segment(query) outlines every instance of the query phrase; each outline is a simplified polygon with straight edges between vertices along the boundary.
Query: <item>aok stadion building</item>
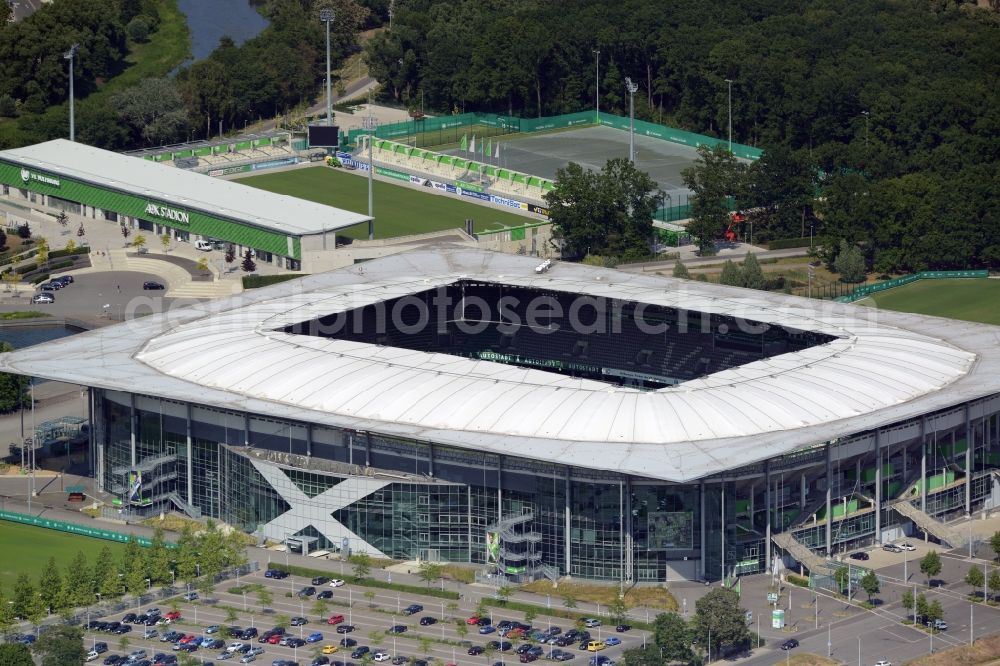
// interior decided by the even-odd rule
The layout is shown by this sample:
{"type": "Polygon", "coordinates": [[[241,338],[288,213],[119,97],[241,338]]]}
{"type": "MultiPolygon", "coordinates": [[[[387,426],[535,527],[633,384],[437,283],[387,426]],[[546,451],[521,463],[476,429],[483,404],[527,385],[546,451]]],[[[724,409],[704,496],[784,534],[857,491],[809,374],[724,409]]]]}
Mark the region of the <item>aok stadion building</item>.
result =
{"type": "Polygon", "coordinates": [[[674,279],[561,263],[548,267],[524,257],[447,247],[413,251],[207,303],[139,319],[0,356],[0,370],[90,386],[94,472],[99,485],[142,512],[181,507],[278,540],[292,539],[315,548],[495,566],[515,578],[564,575],[616,581],[694,579],[767,570],[778,559],[819,560],[850,548],[914,533],[917,524],[944,534],[941,521],[999,505],[1000,328],[674,279]]]}
{"type": "Polygon", "coordinates": [[[233,244],[240,255],[249,248],[255,252],[257,262],[271,263],[287,270],[312,271],[321,254],[335,249],[337,230],[371,221],[371,217],[207,176],[61,139],[20,148],[0,152],[0,194],[25,206],[69,212],[88,220],[115,224],[183,241],[210,240],[233,244]]]}

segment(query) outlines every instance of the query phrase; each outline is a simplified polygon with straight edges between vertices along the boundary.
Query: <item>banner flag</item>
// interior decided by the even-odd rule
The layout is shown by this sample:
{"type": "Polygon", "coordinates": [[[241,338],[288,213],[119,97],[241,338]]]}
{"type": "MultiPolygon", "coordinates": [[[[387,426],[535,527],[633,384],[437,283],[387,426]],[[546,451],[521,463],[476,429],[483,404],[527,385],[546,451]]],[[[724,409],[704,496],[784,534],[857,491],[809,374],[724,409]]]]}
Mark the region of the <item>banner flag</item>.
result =
{"type": "Polygon", "coordinates": [[[467,151],[468,149],[468,141],[467,134],[463,134],[463,136],[460,143],[460,150],[463,151],[467,151]]]}
{"type": "Polygon", "coordinates": [[[476,138],[474,134],[469,145],[469,152],[473,154],[475,154],[475,148],[476,138]]]}

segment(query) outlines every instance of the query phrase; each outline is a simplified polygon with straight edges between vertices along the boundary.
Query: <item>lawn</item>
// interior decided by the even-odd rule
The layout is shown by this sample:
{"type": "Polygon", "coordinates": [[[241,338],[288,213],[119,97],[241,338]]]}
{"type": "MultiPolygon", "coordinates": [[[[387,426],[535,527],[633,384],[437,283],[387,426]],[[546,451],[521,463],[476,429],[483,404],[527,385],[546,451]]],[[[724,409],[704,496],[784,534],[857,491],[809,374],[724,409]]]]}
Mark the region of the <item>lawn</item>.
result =
{"type": "Polygon", "coordinates": [[[92,565],[105,545],[109,546],[116,557],[124,546],[120,543],[60,532],[55,530],[5,521],[0,521],[0,584],[8,598],[18,575],[23,572],[27,572],[35,583],[50,556],[54,556],[62,572],[79,551],[83,551],[92,565]]]}
{"type": "MultiPolygon", "coordinates": [[[[427,193],[414,189],[385,182],[374,181],[374,205],[376,238],[385,238],[465,227],[464,219],[473,218],[476,232],[495,230],[538,222],[538,220],[461,200],[445,195],[427,193]]],[[[320,166],[311,168],[297,169],[239,179],[239,183],[360,213],[367,213],[367,179],[356,174],[320,166]]],[[[359,239],[367,239],[367,223],[337,232],[344,236],[359,239]]]]}
{"type": "Polygon", "coordinates": [[[982,279],[952,279],[948,280],[921,280],[905,286],[889,290],[861,300],[858,304],[871,305],[872,299],[879,308],[1000,325],[1000,307],[996,307],[1000,299],[1000,280],[982,279]]]}
{"type": "MultiPolygon", "coordinates": [[[[578,602],[598,603],[606,606],[615,602],[618,597],[619,588],[614,585],[606,585],[570,582],[561,582],[557,588],[553,589],[551,582],[541,580],[519,586],[518,589],[536,593],[550,595],[557,598],[559,605],[565,605],[563,600],[567,597],[571,597],[578,602]]],[[[679,607],[673,595],[665,587],[643,586],[635,586],[625,592],[625,602],[627,607],[645,607],[676,611],[679,607]]],[[[553,605],[557,602],[553,598],[553,605]]]]}

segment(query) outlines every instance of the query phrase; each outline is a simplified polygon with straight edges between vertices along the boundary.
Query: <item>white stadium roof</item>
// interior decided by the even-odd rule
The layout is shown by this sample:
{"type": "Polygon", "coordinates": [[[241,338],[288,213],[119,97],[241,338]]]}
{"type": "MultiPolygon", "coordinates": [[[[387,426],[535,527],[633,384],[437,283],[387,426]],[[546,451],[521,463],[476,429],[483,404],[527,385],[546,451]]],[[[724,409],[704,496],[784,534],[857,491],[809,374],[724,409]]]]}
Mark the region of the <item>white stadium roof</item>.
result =
{"type": "Polygon", "coordinates": [[[1000,328],[734,288],[557,262],[548,273],[536,274],[537,259],[451,247],[414,251],[364,263],[364,270],[344,269],[86,333],[0,356],[0,369],[102,388],[134,392],[260,414],[416,438],[460,447],[675,481],[687,481],[1000,392],[1000,328]],[[620,299],[721,314],[834,336],[829,343],[760,360],[659,390],[640,390],[482,360],[282,332],[289,325],[465,279],[495,282],[620,299]]]}
{"type": "Polygon", "coordinates": [[[368,216],[224,180],[62,139],[0,152],[0,158],[26,167],[38,169],[140,197],[147,197],[180,207],[247,223],[268,230],[291,235],[306,235],[337,230],[369,221],[368,216]]]}

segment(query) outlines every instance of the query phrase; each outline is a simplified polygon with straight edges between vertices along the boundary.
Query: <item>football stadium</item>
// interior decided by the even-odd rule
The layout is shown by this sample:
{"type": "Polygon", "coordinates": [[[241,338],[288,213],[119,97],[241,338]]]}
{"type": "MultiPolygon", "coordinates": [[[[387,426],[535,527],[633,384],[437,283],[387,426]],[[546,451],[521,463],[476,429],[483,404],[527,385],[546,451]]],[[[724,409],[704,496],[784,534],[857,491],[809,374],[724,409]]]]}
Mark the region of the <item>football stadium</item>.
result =
{"type": "Polygon", "coordinates": [[[1000,505],[1000,351],[995,327],[736,288],[449,246],[416,250],[81,334],[0,356],[0,370],[89,386],[94,476],[138,516],[174,509],[219,519],[294,548],[462,563],[517,581],[564,576],[630,582],[721,578],[799,564],[819,574],[845,549],[918,532],[957,548],[964,540],[947,520],[1000,505]]]}

